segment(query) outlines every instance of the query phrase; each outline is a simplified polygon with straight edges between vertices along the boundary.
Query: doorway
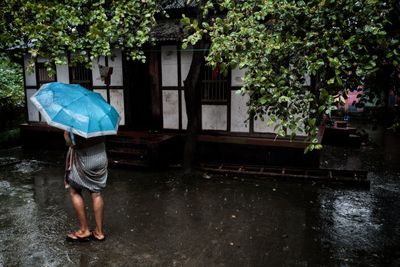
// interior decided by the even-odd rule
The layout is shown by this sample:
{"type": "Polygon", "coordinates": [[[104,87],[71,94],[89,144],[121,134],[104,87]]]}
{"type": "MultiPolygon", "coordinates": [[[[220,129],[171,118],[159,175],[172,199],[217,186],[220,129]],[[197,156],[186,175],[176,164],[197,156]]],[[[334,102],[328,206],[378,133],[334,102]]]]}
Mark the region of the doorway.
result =
{"type": "Polygon", "coordinates": [[[158,82],[158,78],[153,76],[157,74],[152,73],[153,65],[158,63],[151,59],[155,58],[147,52],[146,54],[146,62],[144,63],[137,61],[129,60],[124,57],[123,67],[124,71],[123,73],[124,79],[126,110],[126,125],[128,129],[135,130],[150,130],[157,129],[158,116],[155,114],[155,110],[159,110],[159,104],[156,97],[159,95],[159,87],[157,83],[153,83],[155,78],[158,82]]]}

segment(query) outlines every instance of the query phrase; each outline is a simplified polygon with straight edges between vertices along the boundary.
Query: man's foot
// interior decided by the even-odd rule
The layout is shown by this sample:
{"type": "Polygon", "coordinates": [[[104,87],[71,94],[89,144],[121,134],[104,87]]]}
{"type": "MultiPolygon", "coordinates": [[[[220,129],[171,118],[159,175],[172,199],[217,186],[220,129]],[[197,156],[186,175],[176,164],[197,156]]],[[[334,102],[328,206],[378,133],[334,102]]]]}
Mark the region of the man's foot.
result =
{"type": "Polygon", "coordinates": [[[90,238],[92,234],[88,231],[84,232],[85,231],[78,230],[77,232],[71,233],[66,236],[66,241],[71,242],[86,242],[90,241],[90,238]]]}
{"type": "Polygon", "coordinates": [[[92,231],[92,235],[91,236],[93,240],[98,241],[104,241],[106,238],[104,234],[100,234],[95,231],[92,231]]]}

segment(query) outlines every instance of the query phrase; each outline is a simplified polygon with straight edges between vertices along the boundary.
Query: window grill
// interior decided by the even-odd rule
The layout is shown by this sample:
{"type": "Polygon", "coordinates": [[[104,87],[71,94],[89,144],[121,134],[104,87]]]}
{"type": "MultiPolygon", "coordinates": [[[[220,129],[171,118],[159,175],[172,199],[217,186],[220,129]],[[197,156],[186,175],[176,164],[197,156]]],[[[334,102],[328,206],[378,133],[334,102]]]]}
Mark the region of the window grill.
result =
{"type": "Polygon", "coordinates": [[[36,63],[37,70],[37,74],[38,84],[40,88],[43,84],[56,81],[56,79],[55,75],[51,76],[50,75],[46,68],[44,63],[36,63]]]}
{"type": "Polygon", "coordinates": [[[92,72],[91,70],[86,68],[83,64],[80,64],[70,67],[70,83],[75,84],[79,84],[84,87],[91,90],[92,88],[92,72]]]}
{"type": "Polygon", "coordinates": [[[226,103],[228,99],[228,94],[229,90],[228,85],[228,79],[224,74],[220,72],[219,67],[213,69],[209,66],[205,66],[203,75],[202,84],[202,103],[226,103]]]}

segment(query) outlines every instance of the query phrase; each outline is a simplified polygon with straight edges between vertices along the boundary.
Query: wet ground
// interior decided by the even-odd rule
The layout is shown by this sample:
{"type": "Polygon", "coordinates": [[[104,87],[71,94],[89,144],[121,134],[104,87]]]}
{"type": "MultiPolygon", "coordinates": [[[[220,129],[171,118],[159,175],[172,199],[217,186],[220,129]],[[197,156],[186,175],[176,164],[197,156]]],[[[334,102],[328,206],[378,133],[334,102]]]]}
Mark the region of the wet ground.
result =
{"type": "MultiPolygon", "coordinates": [[[[106,202],[105,215],[106,242],[71,244],[64,241],[66,233],[76,229],[77,223],[67,194],[62,183],[64,152],[24,151],[19,148],[0,151],[0,266],[244,266],[400,266],[400,194],[399,136],[378,131],[369,133],[373,142],[359,149],[349,149],[326,147],[322,153],[321,167],[332,167],[346,169],[368,169],[371,186],[368,190],[352,187],[294,182],[260,181],[249,181],[236,178],[211,177],[200,174],[191,178],[183,178],[179,171],[148,172],[127,170],[110,170],[108,187],[103,194],[106,202]]],[[[93,216],[88,217],[93,225],[93,216]]]]}

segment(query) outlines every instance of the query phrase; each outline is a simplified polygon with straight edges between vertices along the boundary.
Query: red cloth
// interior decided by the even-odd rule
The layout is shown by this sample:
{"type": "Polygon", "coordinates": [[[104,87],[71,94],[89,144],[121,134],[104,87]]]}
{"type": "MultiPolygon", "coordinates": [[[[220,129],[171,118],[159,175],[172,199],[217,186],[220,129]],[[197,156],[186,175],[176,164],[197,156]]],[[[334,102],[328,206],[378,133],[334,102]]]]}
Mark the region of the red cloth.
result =
{"type": "Polygon", "coordinates": [[[212,80],[217,80],[218,77],[220,73],[220,65],[218,64],[212,71],[212,80]]]}

